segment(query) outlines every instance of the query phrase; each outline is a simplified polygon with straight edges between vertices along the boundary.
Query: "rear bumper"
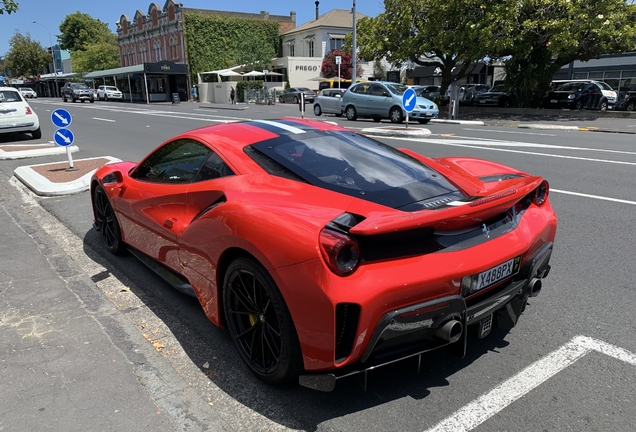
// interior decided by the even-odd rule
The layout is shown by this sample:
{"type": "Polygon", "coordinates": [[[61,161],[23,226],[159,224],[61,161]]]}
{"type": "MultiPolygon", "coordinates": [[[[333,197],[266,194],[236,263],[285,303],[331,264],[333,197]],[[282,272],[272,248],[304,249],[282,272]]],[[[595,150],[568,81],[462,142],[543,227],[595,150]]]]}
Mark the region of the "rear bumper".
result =
{"type": "Polygon", "coordinates": [[[547,276],[550,270],[549,263],[553,247],[553,243],[547,243],[525,260],[519,272],[508,280],[486,293],[474,297],[448,296],[398,309],[385,314],[378,322],[368,345],[360,361],[347,367],[326,373],[307,374],[299,376],[299,385],[326,392],[333,390],[338,379],[359,374],[366,374],[370,370],[393,363],[444,347],[448,348],[452,353],[461,357],[465,356],[468,327],[486,322],[494,322],[494,326],[508,329],[513,327],[524,310],[528,298],[538,295],[541,285],[540,280],[547,276]],[[443,330],[448,323],[453,324],[456,332],[460,328],[460,332],[450,336],[443,330]]]}

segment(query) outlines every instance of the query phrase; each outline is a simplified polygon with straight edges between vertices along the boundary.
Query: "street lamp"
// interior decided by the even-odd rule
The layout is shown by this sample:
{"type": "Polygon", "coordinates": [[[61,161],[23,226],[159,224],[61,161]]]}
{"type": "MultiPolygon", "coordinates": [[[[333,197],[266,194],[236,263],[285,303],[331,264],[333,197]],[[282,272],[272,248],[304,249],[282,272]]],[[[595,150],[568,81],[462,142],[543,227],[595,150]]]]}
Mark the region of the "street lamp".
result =
{"type": "Polygon", "coordinates": [[[58,81],[57,72],[56,61],[54,51],[54,47],[52,43],[51,33],[50,32],[46,26],[42,24],[35,21],[32,21],[32,23],[37,24],[45,28],[47,31],[49,35],[50,44],[53,63],[53,68],[55,76],[55,95],[56,99],[59,95],[58,94],[58,81]]]}

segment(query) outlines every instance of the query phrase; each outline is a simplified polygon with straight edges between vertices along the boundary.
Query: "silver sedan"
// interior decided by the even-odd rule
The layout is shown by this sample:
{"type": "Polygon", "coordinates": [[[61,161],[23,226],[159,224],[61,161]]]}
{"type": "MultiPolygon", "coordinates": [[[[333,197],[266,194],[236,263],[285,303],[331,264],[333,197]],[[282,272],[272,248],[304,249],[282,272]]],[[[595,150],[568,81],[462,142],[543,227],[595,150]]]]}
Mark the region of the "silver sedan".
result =
{"type": "Polygon", "coordinates": [[[341,102],[345,89],[324,89],[317,97],[314,102],[314,115],[319,116],[322,114],[334,114],[337,116],[342,116],[341,107],[341,102]]]}

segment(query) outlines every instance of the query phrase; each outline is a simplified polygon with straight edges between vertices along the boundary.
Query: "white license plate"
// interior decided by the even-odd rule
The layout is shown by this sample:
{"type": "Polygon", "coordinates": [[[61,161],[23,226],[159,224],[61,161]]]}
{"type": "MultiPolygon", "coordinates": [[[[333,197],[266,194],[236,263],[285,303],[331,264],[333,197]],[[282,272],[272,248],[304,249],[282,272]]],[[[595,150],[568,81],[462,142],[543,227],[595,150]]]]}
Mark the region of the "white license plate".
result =
{"type": "Polygon", "coordinates": [[[558,103],[558,101],[553,99],[549,101],[552,103],[558,103]]]}
{"type": "Polygon", "coordinates": [[[495,267],[483,272],[478,275],[478,280],[477,291],[488,287],[518,272],[521,259],[521,257],[516,257],[495,267]]]}

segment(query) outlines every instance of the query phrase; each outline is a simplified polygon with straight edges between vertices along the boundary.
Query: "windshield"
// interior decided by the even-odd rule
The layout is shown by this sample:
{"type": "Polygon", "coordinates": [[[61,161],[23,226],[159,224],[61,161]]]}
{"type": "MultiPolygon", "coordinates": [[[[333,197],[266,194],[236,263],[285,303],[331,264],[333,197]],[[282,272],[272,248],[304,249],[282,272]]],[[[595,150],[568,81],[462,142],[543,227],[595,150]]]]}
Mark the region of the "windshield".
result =
{"type": "Polygon", "coordinates": [[[498,84],[494,86],[488,91],[493,92],[506,92],[507,90],[503,84],[498,84]]]}
{"type": "Polygon", "coordinates": [[[28,88],[19,88],[20,91],[29,91],[32,89],[28,88]]]}
{"type": "Polygon", "coordinates": [[[106,90],[114,91],[118,91],[119,90],[115,87],[106,87],[106,90]]]}
{"type": "MultiPolygon", "coordinates": [[[[315,133],[309,132],[304,134],[302,141],[297,141],[290,136],[282,137],[254,144],[250,146],[270,158],[310,184],[394,208],[400,208],[413,203],[459,191],[441,175],[417,160],[391,147],[363,136],[349,132],[327,132],[315,133]]],[[[267,171],[265,164],[259,163],[267,171]]]]}
{"type": "Polygon", "coordinates": [[[398,95],[403,95],[403,93],[409,88],[405,85],[399,84],[395,83],[397,84],[387,84],[386,86],[391,92],[392,93],[398,95]]]}
{"type": "Polygon", "coordinates": [[[89,87],[85,84],[79,83],[71,83],[71,87],[77,89],[86,89],[89,87]]]}
{"type": "Polygon", "coordinates": [[[572,91],[570,92],[578,91],[582,91],[586,84],[587,83],[581,83],[572,82],[568,83],[565,83],[561,84],[556,87],[556,91],[572,91]]]}
{"type": "Polygon", "coordinates": [[[613,91],[612,87],[606,83],[604,82],[597,82],[598,85],[604,90],[613,91]]]}

